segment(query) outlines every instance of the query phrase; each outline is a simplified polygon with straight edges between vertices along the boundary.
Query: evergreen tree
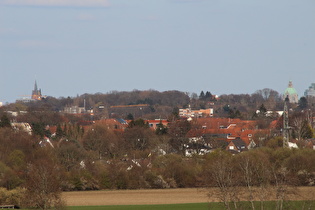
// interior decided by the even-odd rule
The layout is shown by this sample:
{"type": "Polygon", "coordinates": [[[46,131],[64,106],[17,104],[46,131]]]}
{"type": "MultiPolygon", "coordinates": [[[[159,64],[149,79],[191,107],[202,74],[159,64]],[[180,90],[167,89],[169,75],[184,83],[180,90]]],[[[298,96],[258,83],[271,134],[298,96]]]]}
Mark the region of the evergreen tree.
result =
{"type": "Polygon", "coordinates": [[[134,117],[130,112],[127,116],[127,120],[134,120],[134,117]]]}
{"type": "Polygon", "coordinates": [[[34,134],[40,136],[42,138],[46,135],[46,131],[45,126],[43,123],[32,123],[31,125],[33,133],[34,134]]]}
{"type": "Polygon", "coordinates": [[[157,124],[157,127],[155,133],[158,135],[162,135],[167,133],[167,127],[165,127],[162,123],[162,122],[161,120],[159,124],[157,124]]]}
{"type": "Polygon", "coordinates": [[[199,94],[199,99],[202,100],[205,98],[205,94],[204,91],[201,91],[200,96],[199,94]]]}
{"type": "Polygon", "coordinates": [[[205,99],[209,101],[212,99],[212,95],[208,90],[205,95],[205,99]]]}
{"type": "Polygon", "coordinates": [[[259,109],[259,116],[264,117],[266,116],[267,110],[264,105],[265,104],[261,104],[260,108],[259,109]]]}
{"type": "Polygon", "coordinates": [[[59,139],[63,137],[64,135],[64,133],[62,129],[60,124],[57,125],[56,134],[56,138],[59,139]]]}
{"type": "Polygon", "coordinates": [[[11,125],[10,120],[6,114],[3,114],[0,120],[0,127],[7,127],[11,128],[11,125]]]}
{"type": "Polygon", "coordinates": [[[132,120],[129,124],[128,126],[129,128],[138,127],[149,128],[148,122],[147,124],[143,119],[140,118],[136,120],[132,120]]]}
{"type": "Polygon", "coordinates": [[[307,139],[315,137],[314,136],[314,132],[309,123],[305,120],[304,120],[302,129],[303,131],[301,136],[303,139],[307,139]]]}
{"type": "Polygon", "coordinates": [[[300,109],[306,109],[308,105],[308,102],[306,97],[301,97],[299,101],[298,105],[300,109]]]}

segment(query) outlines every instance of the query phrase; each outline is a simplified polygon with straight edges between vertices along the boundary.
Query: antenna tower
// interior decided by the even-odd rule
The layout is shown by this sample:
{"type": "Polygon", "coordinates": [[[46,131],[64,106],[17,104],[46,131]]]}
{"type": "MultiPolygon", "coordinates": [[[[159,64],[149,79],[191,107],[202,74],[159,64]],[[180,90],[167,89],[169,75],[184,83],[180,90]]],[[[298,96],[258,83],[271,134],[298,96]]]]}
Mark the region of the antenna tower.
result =
{"type": "Polygon", "coordinates": [[[289,143],[289,124],[288,109],[287,100],[285,100],[284,103],[283,121],[283,146],[284,148],[288,148],[289,146],[288,141],[289,143]]]}

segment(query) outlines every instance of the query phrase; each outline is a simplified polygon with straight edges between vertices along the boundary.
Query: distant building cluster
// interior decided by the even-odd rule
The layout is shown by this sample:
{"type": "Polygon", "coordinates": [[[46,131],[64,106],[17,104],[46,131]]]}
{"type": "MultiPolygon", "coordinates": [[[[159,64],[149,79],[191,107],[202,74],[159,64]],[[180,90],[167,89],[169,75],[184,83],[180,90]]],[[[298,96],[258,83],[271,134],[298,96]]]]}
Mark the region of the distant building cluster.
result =
{"type": "Polygon", "coordinates": [[[67,106],[64,108],[64,112],[70,114],[78,114],[85,113],[86,111],[85,107],[73,106],[67,106]]]}
{"type": "MultiPolygon", "coordinates": [[[[185,154],[188,158],[196,154],[202,155],[208,153],[217,148],[222,148],[234,154],[249,150],[258,146],[271,134],[271,132],[279,123],[280,118],[271,122],[266,128],[258,128],[258,121],[252,120],[243,120],[236,118],[220,118],[214,117],[214,108],[200,109],[193,110],[189,104],[188,108],[183,108],[179,109],[179,117],[188,121],[193,120],[200,127],[188,131],[187,135],[188,141],[183,144],[185,154]]],[[[153,108],[148,104],[122,105],[109,107],[109,119],[93,119],[94,114],[105,109],[105,105],[101,103],[94,109],[86,109],[86,104],[84,100],[84,107],[74,106],[66,106],[62,112],[75,115],[86,114],[90,114],[91,118],[81,122],[83,130],[89,129],[92,125],[97,123],[106,125],[108,129],[113,129],[117,131],[123,131],[128,128],[129,124],[133,119],[122,119],[114,116],[131,114],[135,116],[141,116],[153,108]]],[[[145,124],[151,129],[155,131],[161,131],[169,126],[170,121],[163,119],[156,119],[154,120],[144,120],[145,124]]],[[[289,100],[290,103],[298,103],[298,94],[290,80],[288,86],[284,92],[283,97],[289,100]]],[[[23,130],[32,135],[32,129],[28,123],[20,123],[12,122],[11,125],[14,130],[23,130]]],[[[37,86],[36,80],[30,100],[38,101],[43,98],[41,91],[37,86]]],[[[282,111],[267,111],[264,113],[266,117],[278,115],[279,116],[285,116],[286,110],[282,111]]],[[[305,95],[310,96],[315,96],[315,83],[313,83],[306,92],[305,95]]],[[[57,132],[57,125],[47,127],[53,137],[57,132]]],[[[14,112],[6,111],[13,116],[22,115],[27,111],[14,112]]],[[[294,148],[298,147],[294,142],[288,142],[288,147],[294,148]]],[[[41,145],[48,143],[52,145],[47,136],[41,143],[41,145]]],[[[309,139],[311,148],[315,149],[315,144],[314,139],[309,139]]],[[[261,110],[257,110],[258,115],[261,110]]],[[[0,106],[3,104],[0,101],[0,106]]]]}
{"type": "Polygon", "coordinates": [[[304,95],[305,97],[310,96],[315,97],[315,83],[312,83],[310,87],[309,85],[309,87],[306,91],[305,89],[304,95]]]}
{"type": "MultiPolygon", "coordinates": [[[[288,86],[284,92],[283,96],[285,100],[286,98],[288,99],[290,103],[298,103],[299,99],[298,100],[298,95],[296,90],[293,86],[292,80],[291,82],[290,80],[288,86]]],[[[304,96],[307,97],[315,97],[315,83],[312,83],[309,87],[309,88],[304,91],[304,96]]]]}
{"type": "Polygon", "coordinates": [[[190,108],[180,109],[179,110],[179,115],[180,117],[184,117],[190,119],[188,118],[192,118],[209,117],[213,117],[213,108],[206,109],[192,110],[190,106],[188,107],[190,108]]]}

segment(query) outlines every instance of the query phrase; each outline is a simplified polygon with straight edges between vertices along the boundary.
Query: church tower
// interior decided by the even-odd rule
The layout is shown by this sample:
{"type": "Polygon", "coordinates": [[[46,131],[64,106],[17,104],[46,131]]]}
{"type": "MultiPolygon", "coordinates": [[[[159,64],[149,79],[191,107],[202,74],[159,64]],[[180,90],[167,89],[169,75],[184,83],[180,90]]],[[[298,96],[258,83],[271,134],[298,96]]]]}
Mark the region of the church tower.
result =
{"type": "Polygon", "coordinates": [[[34,100],[41,100],[42,98],[41,89],[38,89],[36,80],[35,79],[34,91],[33,89],[31,99],[34,100]]]}

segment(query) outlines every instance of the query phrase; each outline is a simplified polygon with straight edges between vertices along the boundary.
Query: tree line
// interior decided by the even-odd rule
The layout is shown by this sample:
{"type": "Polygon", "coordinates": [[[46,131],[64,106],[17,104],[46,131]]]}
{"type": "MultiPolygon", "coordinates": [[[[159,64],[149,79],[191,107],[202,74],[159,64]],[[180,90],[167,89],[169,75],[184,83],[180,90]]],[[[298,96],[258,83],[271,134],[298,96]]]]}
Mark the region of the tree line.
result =
{"type": "MultiPolygon", "coordinates": [[[[214,108],[214,115],[218,117],[224,117],[248,119],[253,119],[254,114],[259,107],[263,104],[267,110],[276,111],[283,110],[283,96],[275,90],[267,88],[249,94],[225,94],[218,96],[208,91],[201,91],[200,94],[177,91],[177,90],[160,92],[155,90],[146,90],[142,91],[138,90],[128,91],[113,91],[106,93],[87,94],[78,95],[74,97],[65,97],[55,98],[50,96],[40,101],[25,103],[18,101],[14,103],[6,105],[6,110],[19,112],[28,111],[42,111],[62,112],[67,107],[75,106],[80,107],[84,107],[88,110],[94,110],[94,119],[108,118],[112,117],[110,107],[120,105],[130,105],[145,104],[149,105],[149,109],[137,114],[137,118],[139,117],[148,119],[167,118],[169,113],[180,108],[187,108],[189,104],[192,109],[197,109],[214,108]],[[102,109],[98,109],[101,105],[102,109]]],[[[301,97],[298,104],[291,104],[291,108],[295,110],[315,109],[315,101],[314,97],[301,97]]],[[[128,114],[134,113],[119,112],[112,116],[123,118],[127,118],[128,114]]]]}

